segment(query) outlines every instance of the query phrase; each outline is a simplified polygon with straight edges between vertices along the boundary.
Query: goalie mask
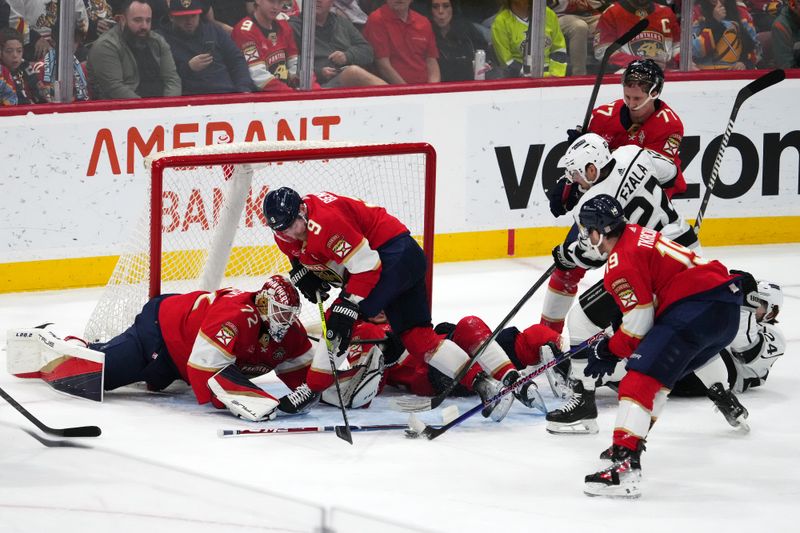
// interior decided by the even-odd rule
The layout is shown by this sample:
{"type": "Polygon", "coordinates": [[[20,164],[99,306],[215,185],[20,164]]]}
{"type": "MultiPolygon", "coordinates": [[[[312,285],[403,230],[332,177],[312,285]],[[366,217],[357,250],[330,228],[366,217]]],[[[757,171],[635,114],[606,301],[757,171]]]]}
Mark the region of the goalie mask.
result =
{"type": "Polygon", "coordinates": [[[595,183],[600,174],[601,169],[605,167],[611,160],[611,156],[608,144],[601,136],[593,133],[587,133],[574,141],[567,150],[565,154],[558,162],[558,167],[564,167],[566,177],[573,182],[579,177],[585,181],[591,186],[595,183]],[[586,178],[586,168],[591,162],[596,168],[597,173],[595,178],[591,181],[586,178]]]}
{"type": "Polygon", "coordinates": [[[283,340],[291,325],[299,314],[301,307],[301,302],[297,290],[286,278],[277,275],[269,278],[264,284],[261,290],[255,294],[255,306],[262,320],[267,326],[271,337],[279,342],[283,340]]]}
{"type": "Polygon", "coordinates": [[[758,283],[758,289],[757,293],[749,297],[750,300],[754,300],[764,311],[763,317],[758,320],[760,322],[774,323],[778,315],[783,302],[782,288],[778,285],[761,279],[758,283]]]}

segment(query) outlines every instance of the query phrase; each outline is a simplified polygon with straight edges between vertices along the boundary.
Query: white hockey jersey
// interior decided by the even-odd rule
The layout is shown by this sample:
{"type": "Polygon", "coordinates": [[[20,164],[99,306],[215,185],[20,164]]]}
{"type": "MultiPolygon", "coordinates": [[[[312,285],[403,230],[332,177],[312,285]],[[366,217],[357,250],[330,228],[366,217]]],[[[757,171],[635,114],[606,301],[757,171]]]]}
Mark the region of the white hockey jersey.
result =
{"type": "Polygon", "coordinates": [[[785,339],[781,331],[776,325],[767,323],[758,323],[753,313],[743,308],[740,315],[739,329],[734,340],[727,350],[731,355],[730,359],[736,371],[735,380],[733,387],[736,392],[742,392],[751,387],[759,386],[765,381],[772,366],[777,359],[785,353],[786,344],[785,339]]]}
{"type": "MultiPolygon", "coordinates": [[[[606,194],[615,197],[623,207],[625,215],[628,221],[660,232],[666,237],[686,247],[698,251],[699,243],[695,232],[684,219],[679,216],[672,203],[661,186],[675,177],[677,169],[672,161],[656,152],[633,145],[625,145],[610,154],[614,161],[614,168],[607,177],[598,181],[582,195],[572,212],[577,222],[581,207],[590,199],[602,194],[606,194]]],[[[597,268],[604,263],[604,258],[596,257],[591,250],[579,240],[569,246],[578,266],[585,268],[597,268]]]]}

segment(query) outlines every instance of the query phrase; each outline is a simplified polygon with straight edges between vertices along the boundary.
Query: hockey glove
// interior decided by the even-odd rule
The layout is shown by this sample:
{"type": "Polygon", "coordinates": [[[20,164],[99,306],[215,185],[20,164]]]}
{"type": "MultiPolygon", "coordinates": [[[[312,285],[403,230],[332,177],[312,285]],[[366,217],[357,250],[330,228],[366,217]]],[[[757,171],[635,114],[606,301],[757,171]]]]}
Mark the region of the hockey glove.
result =
{"type": "Polygon", "coordinates": [[[298,261],[292,261],[293,267],[289,273],[289,277],[292,284],[303,294],[305,298],[313,303],[317,302],[316,294],[318,290],[323,301],[327,300],[331,286],[327,282],[321,279],[298,261]]]}
{"type": "Polygon", "coordinates": [[[554,217],[558,217],[564,215],[575,207],[582,194],[579,186],[565,177],[561,177],[556,183],[547,193],[550,210],[554,217]]]}
{"type": "Polygon", "coordinates": [[[552,255],[557,268],[563,271],[567,271],[575,269],[577,265],[572,259],[569,249],[562,243],[556,246],[552,251],[552,255]]]}
{"type": "Polygon", "coordinates": [[[344,354],[349,346],[352,334],[353,326],[359,315],[359,309],[358,305],[346,299],[338,298],[330,308],[330,315],[327,321],[327,332],[326,336],[329,341],[334,354],[340,356],[344,354]]]}
{"type": "Polygon", "coordinates": [[[761,303],[758,297],[758,286],[757,282],[749,272],[731,269],[729,274],[738,276],[743,295],[743,304],[752,310],[756,310],[760,307],[761,303]]]}
{"type": "Polygon", "coordinates": [[[567,129],[567,135],[568,141],[570,145],[576,140],[584,134],[582,128],[583,127],[579,125],[572,129],[567,129]]]}
{"type": "Polygon", "coordinates": [[[584,375],[597,379],[605,375],[609,375],[613,374],[617,364],[620,360],[609,348],[609,341],[608,337],[603,337],[593,345],[588,358],[588,363],[584,371],[584,375]]]}
{"type": "Polygon", "coordinates": [[[387,367],[395,365],[399,361],[401,356],[405,350],[405,347],[398,335],[391,331],[386,333],[386,341],[380,343],[384,359],[384,365],[387,367]]]}

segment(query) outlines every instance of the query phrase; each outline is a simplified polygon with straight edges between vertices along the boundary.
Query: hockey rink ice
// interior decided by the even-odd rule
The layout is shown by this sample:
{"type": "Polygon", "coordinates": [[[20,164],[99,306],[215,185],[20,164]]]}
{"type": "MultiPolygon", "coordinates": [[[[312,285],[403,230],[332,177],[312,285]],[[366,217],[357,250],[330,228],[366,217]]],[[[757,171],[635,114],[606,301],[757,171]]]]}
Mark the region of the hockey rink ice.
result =
{"type": "MultiPolygon", "coordinates": [[[[616,409],[616,395],[608,388],[598,389],[599,435],[556,436],[546,433],[544,416],[516,404],[501,424],[476,416],[433,441],[405,439],[402,431],[353,432],[353,447],[331,433],[267,435],[220,439],[216,430],[260,427],[196,402],[186,386],[176,383],[163,393],[148,393],[143,386],[131,386],[106,394],[103,404],[63,396],[39,380],[20,380],[5,373],[5,330],[51,322],[58,335],[81,334],[102,288],[0,295],[0,386],[46,424],[53,427],[99,425],[104,433],[98,438],[61,439],[41,433],[6,402],[0,399],[0,532],[250,532],[381,532],[422,531],[471,532],[579,531],[586,532],[767,531],[771,533],[798,531],[797,507],[800,500],[800,422],[798,418],[800,383],[800,281],[800,244],[708,248],[703,255],[782,285],[785,297],[779,320],[787,341],[786,354],[775,363],[765,385],[739,395],[750,414],[751,433],[743,435],[729,426],[708,399],[671,399],[649,437],[643,458],[643,497],[635,501],[592,498],[583,495],[583,477],[602,466],[597,454],[609,446],[616,409]]],[[[433,320],[454,322],[466,314],[477,314],[494,327],[549,265],[549,257],[435,265],[433,320]]],[[[351,424],[406,423],[408,416],[388,408],[390,393],[376,399],[370,409],[349,412],[351,424]]],[[[279,418],[263,426],[311,426],[341,424],[339,409],[321,405],[305,416],[279,418]]],[[[539,320],[544,288],[510,322],[521,329],[539,320]]],[[[270,377],[258,381],[275,395],[286,393],[283,386],[270,377]]],[[[544,377],[536,378],[549,408],[557,407],[544,377]]],[[[465,412],[479,400],[470,398],[445,401],[465,412]]],[[[441,422],[441,409],[420,416],[427,423],[441,422]]],[[[583,288],[599,277],[596,271],[585,278],[583,288]]]]}

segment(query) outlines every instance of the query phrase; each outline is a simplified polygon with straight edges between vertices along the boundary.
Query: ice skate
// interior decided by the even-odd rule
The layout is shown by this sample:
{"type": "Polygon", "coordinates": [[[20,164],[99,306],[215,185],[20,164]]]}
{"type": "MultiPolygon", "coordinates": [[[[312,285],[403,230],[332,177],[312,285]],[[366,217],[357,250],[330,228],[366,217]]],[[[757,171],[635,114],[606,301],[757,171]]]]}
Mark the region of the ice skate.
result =
{"type": "Polygon", "coordinates": [[[721,412],[727,421],[732,427],[746,431],[749,431],[749,427],[745,420],[749,415],[748,411],[739,401],[731,389],[726,390],[721,383],[716,383],[708,388],[707,395],[714,403],[718,411],[721,412]]]}
{"type": "Polygon", "coordinates": [[[280,398],[278,408],[281,414],[290,415],[304,414],[319,402],[321,395],[312,391],[306,384],[303,384],[291,393],[280,398]]]}
{"type": "Polygon", "coordinates": [[[589,496],[600,496],[614,498],[622,498],[631,499],[641,497],[641,466],[640,462],[641,448],[635,451],[625,447],[614,445],[610,454],[614,463],[607,468],[586,476],[584,493],[589,496]]]}
{"type": "Polygon", "coordinates": [[[595,400],[595,391],[586,391],[579,380],[574,387],[572,396],[566,404],[559,409],[549,412],[546,417],[547,423],[547,431],[553,434],[595,434],[599,431],[597,423],[597,410],[595,400]]]}
{"type": "MultiPolygon", "coordinates": [[[[473,388],[479,395],[481,399],[485,404],[503,389],[503,384],[487,375],[486,373],[480,371],[473,382],[473,388]]],[[[507,394],[498,400],[492,405],[486,405],[482,411],[482,415],[497,422],[501,421],[507,414],[515,397],[510,394],[507,394]]]]}
{"type": "MultiPolygon", "coordinates": [[[[513,394],[516,399],[526,407],[532,409],[536,409],[545,414],[547,413],[547,408],[535,382],[531,380],[519,386],[513,390],[513,394]]],[[[503,385],[507,387],[512,385],[522,377],[515,369],[507,373],[503,378],[503,385]]]]}

